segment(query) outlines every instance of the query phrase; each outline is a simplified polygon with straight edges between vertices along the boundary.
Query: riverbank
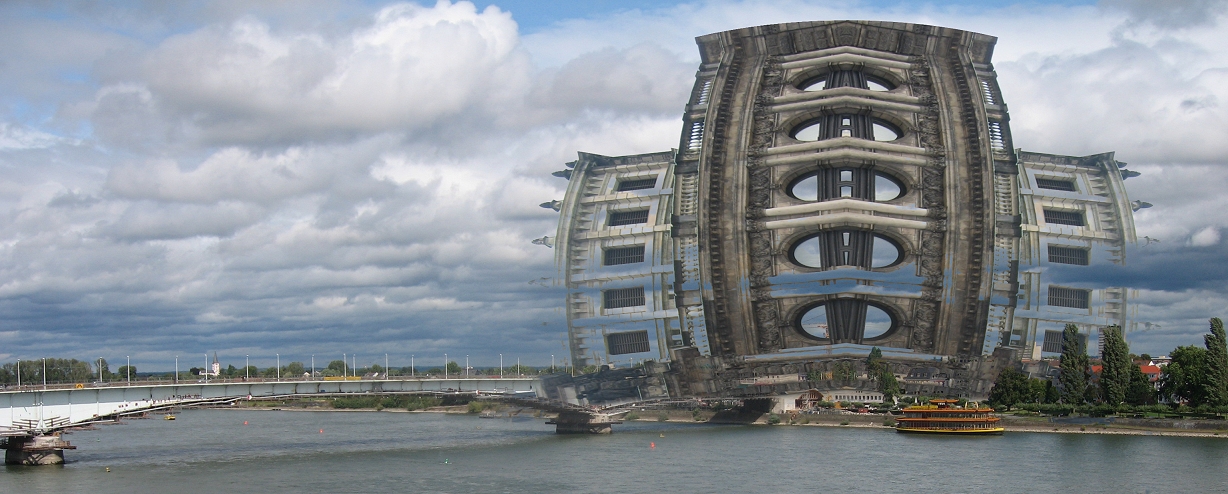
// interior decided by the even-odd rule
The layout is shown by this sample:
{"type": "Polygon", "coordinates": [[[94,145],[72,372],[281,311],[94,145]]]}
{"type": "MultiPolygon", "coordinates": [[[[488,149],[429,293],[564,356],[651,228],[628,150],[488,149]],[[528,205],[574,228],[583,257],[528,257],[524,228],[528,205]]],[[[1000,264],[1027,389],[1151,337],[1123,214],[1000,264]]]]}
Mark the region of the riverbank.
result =
{"type": "MultiPolygon", "coordinates": [[[[1005,415],[1002,423],[1008,432],[1075,434],[1097,434],[1184,437],[1228,438],[1228,421],[1153,419],[1099,418],[1070,418],[1024,417],[1005,415]]],[[[624,422],[659,422],[675,424],[711,424],[888,429],[894,429],[894,418],[886,415],[845,413],[785,414],[775,415],[780,423],[773,423],[772,414],[730,415],[703,410],[645,410],[632,412],[624,416],[624,422]]],[[[362,412],[424,413],[481,416],[466,405],[437,406],[418,410],[363,408],[336,409],[325,406],[323,402],[291,403],[239,402],[236,406],[212,407],[213,409],[255,411],[362,412]]],[[[550,419],[554,414],[522,409],[513,416],[550,419]]],[[[511,407],[485,413],[488,418],[506,418],[511,407]]]]}

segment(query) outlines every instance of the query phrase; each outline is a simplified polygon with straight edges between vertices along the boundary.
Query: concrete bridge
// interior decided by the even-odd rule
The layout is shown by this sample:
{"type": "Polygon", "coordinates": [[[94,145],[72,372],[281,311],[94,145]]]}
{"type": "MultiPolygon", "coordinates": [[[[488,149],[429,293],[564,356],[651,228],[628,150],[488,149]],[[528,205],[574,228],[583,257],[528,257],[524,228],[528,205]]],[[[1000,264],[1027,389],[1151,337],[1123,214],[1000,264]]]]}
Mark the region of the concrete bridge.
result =
{"type": "Polygon", "coordinates": [[[59,435],[65,429],[114,420],[120,417],[176,407],[227,403],[242,399],[287,397],[309,395],[319,396],[361,394],[431,394],[468,393],[513,399],[520,405],[576,414],[579,423],[586,410],[581,407],[543,400],[538,378],[454,378],[450,379],[401,379],[369,380],[183,383],[169,383],[95,387],[82,385],[58,389],[32,389],[0,392],[0,437],[5,438],[6,464],[50,464],[63,462],[63,449],[76,449],[59,435]]]}

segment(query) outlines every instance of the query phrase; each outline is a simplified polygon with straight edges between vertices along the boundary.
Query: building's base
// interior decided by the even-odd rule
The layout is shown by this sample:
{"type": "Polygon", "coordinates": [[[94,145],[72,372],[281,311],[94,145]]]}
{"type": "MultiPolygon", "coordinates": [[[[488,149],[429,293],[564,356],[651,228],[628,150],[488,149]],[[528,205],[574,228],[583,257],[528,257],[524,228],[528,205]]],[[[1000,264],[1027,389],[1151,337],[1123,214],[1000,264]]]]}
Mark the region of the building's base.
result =
{"type": "Polygon", "coordinates": [[[69,442],[65,441],[58,435],[47,435],[45,436],[15,437],[7,439],[5,457],[5,465],[25,465],[29,466],[42,465],[55,465],[64,463],[64,449],[76,449],[69,442]]]}

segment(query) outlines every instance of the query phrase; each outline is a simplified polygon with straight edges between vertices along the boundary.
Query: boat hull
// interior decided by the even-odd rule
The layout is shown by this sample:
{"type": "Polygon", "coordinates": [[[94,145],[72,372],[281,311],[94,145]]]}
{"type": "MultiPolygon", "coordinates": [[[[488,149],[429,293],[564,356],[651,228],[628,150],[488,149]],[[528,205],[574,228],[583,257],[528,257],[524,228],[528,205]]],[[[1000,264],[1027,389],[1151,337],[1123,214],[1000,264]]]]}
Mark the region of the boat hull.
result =
{"type": "Polygon", "coordinates": [[[934,434],[957,435],[1000,435],[1004,433],[1005,429],[1001,427],[986,429],[935,429],[919,428],[897,427],[897,432],[904,433],[934,434]]]}

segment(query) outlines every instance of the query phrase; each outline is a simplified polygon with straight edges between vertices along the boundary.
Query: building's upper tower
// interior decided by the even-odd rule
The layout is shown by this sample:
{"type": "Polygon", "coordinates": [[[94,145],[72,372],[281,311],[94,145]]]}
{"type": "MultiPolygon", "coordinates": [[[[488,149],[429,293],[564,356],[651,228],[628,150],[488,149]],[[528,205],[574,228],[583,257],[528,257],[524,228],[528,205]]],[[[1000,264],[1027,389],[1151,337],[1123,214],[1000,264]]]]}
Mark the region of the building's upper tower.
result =
{"type": "Polygon", "coordinates": [[[982,354],[991,297],[998,291],[1012,297],[1011,286],[993,284],[995,243],[1017,243],[1019,219],[1015,206],[1016,172],[1006,112],[990,63],[995,37],[926,25],[855,21],[773,24],[698,37],[703,62],[686,112],[678,162],[675,228],[680,266],[677,287],[686,330],[698,330],[685,308],[703,306],[710,355],[791,360],[811,354],[864,354],[872,344],[896,354],[975,356],[982,354]]]}

